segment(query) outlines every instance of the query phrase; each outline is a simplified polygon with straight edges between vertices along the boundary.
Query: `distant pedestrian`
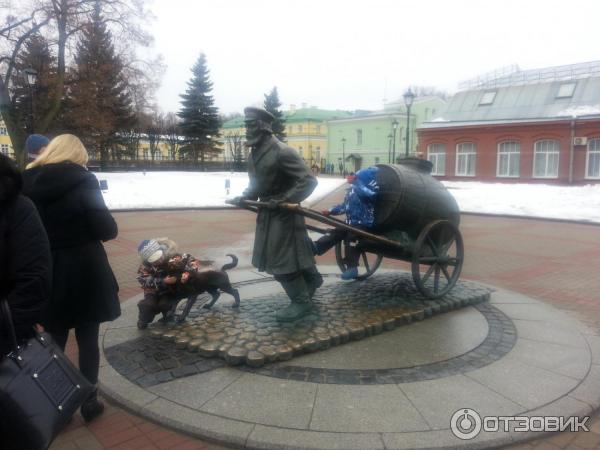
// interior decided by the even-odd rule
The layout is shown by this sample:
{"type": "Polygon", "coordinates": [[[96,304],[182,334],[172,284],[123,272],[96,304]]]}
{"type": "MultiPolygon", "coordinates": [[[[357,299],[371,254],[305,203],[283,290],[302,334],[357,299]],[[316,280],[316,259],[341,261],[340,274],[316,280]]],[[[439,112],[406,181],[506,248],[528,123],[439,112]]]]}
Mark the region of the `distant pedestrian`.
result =
{"type": "MultiPolygon", "coordinates": [[[[64,349],[70,329],[74,327],[79,351],[79,367],[83,375],[94,385],[98,382],[99,362],[99,323],[116,319],[120,314],[117,283],[102,243],[117,236],[117,224],[105,205],[97,178],[85,168],[89,157],[83,143],[74,135],[64,134],[54,138],[43,153],[33,162],[28,165],[24,174],[24,193],[33,200],[39,212],[51,245],[53,264],[53,289],[50,301],[42,316],[42,323],[58,345],[64,349]]],[[[82,405],[81,414],[87,423],[102,413],[105,407],[97,398],[96,389],[82,405]]]]}
{"type": "Polygon", "coordinates": [[[29,163],[34,160],[45,150],[49,143],[49,139],[47,137],[40,134],[32,134],[27,137],[25,144],[25,149],[27,153],[29,163]]]}

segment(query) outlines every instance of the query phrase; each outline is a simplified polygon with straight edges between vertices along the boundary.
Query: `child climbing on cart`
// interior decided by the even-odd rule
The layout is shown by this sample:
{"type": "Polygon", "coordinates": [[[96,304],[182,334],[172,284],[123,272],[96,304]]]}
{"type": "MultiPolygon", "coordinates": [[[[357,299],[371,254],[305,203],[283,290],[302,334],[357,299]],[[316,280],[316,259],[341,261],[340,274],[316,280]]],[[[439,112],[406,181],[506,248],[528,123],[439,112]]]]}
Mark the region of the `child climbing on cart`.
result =
{"type": "MultiPolygon", "coordinates": [[[[364,230],[371,230],[375,223],[375,202],[379,189],[378,184],[375,177],[379,169],[375,167],[369,167],[347,176],[347,181],[350,185],[347,190],[343,203],[336,205],[329,209],[321,211],[322,215],[327,216],[346,215],[345,223],[354,227],[364,230]]],[[[332,248],[339,242],[343,241],[346,249],[345,263],[348,269],[342,273],[341,278],[345,280],[356,279],[358,275],[358,268],[361,251],[356,246],[356,236],[347,230],[334,228],[329,230],[326,234],[313,243],[313,247],[315,255],[322,255],[332,248]]]]}

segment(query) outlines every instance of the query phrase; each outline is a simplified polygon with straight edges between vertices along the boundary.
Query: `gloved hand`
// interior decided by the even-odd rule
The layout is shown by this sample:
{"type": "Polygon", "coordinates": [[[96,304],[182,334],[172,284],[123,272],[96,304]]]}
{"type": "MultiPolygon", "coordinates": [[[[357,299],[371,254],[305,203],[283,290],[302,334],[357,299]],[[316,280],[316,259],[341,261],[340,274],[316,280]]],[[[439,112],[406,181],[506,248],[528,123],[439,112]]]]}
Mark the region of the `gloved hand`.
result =
{"type": "Polygon", "coordinates": [[[330,216],[330,214],[331,214],[329,210],[322,210],[321,213],[323,216],[330,216]]]}
{"type": "Polygon", "coordinates": [[[246,200],[246,197],[242,196],[238,196],[226,202],[237,206],[241,206],[244,200],[246,200]]]}

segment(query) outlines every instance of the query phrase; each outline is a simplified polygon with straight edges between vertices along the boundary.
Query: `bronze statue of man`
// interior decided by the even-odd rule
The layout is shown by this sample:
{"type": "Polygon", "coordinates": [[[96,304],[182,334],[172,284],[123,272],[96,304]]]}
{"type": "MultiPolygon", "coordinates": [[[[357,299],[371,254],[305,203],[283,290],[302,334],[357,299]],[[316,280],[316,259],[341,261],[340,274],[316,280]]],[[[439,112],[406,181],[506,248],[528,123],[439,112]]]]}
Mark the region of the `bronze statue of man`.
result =
{"type": "Polygon", "coordinates": [[[235,198],[234,202],[239,204],[244,199],[261,201],[269,203],[269,208],[259,208],[257,218],[252,264],[260,270],[272,274],[282,286],[291,301],[290,305],[276,313],[276,318],[281,321],[293,321],[308,313],[311,307],[311,298],[317,288],[322,284],[323,280],[316,267],[311,245],[307,234],[304,217],[286,209],[278,208],[278,204],[283,202],[298,203],[306,199],[316,187],[317,181],[296,151],[273,136],[271,125],[274,119],[273,115],[261,108],[245,107],[246,144],[251,150],[248,162],[249,185],[241,197],[235,198]]]}

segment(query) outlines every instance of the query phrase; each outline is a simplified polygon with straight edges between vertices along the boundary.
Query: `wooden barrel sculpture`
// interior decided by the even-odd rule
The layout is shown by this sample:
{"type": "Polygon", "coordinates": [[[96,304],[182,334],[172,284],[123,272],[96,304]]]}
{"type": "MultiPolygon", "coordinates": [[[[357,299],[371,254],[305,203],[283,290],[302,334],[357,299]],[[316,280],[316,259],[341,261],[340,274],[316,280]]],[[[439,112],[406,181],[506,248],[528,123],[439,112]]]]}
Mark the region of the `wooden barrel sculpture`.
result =
{"type": "Polygon", "coordinates": [[[430,223],[437,220],[445,220],[458,227],[460,220],[460,211],[454,198],[443,185],[430,174],[432,165],[429,161],[416,158],[406,158],[396,165],[386,164],[378,164],[379,171],[376,176],[380,189],[375,207],[376,215],[376,232],[383,233],[393,230],[400,230],[406,232],[412,239],[417,239],[422,230],[430,223]]]}
{"type": "Polygon", "coordinates": [[[406,237],[403,241],[406,245],[404,253],[396,254],[398,258],[410,261],[413,280],[420,293],[430,298],[438,298],[449,292],[458,281],[464,260],[464,249],[462,237],[458,228],[460,220],[460,213],[458,205],[454,198],[440,182],[431,176],[432,163],[428,161],[415,158],[406,158],[396,165],[378,164],[379,171],[376,175],[380,188],[375,209],[377,232],[389,236],[396,233],[406,237]]]}

